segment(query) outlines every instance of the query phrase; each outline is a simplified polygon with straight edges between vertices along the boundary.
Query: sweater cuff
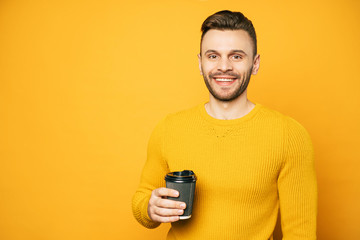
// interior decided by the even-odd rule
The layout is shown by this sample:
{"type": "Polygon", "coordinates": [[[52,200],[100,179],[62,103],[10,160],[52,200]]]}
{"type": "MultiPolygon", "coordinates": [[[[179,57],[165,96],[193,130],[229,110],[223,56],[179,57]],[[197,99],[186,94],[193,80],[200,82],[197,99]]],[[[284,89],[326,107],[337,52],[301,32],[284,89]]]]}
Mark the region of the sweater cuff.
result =
{"type": "Polygon", "coordinates": [[[133,211],[134,215],[138,222],[144,226],[145,227],[151,229],[158,227],[161,223],[151,220],[149,216],[147,211],[148,205],[149,200],[151,196],[147,196],[141,199],[137,198],[139,199],[134,198],[133,205],[133,211]],[[139,204],[136,204],[137,201],[135,200],[140,200],[139,204]],[[137,206],[139,207],[134,207],[137,206]]]}

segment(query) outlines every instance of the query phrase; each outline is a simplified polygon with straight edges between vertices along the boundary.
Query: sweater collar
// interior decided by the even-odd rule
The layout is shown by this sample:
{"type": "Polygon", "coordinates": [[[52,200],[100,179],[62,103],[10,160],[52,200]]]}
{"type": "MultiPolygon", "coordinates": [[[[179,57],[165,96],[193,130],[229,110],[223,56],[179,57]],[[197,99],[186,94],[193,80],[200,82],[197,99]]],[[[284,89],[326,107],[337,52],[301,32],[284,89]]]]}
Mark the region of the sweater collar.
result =
{"type": "Polygon", "coordinates": [[[228,126],[233,125],[237,125],[247,121],[253,118],[262,106],[261,104],[257,103],[255,103],[255,107],[247,114],[244,116],[240,118],[228,120],[218,119],[214,118],[207,113],[205,107],[206,101],[198,106],[199,111],[202,118],[211,123],[217,125],[228,126]]]}

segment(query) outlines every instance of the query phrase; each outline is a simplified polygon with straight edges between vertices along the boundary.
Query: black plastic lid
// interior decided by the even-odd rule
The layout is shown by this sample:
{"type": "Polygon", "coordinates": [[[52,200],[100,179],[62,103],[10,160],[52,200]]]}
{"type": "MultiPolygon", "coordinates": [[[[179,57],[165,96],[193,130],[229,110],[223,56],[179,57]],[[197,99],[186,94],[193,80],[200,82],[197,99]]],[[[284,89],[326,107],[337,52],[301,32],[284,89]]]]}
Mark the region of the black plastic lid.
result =
{"type": "Polygon", "coordinates": [[[196,176],[194,172],[190,170],[182,170],[184,171],[172,172],[168,173],[165,177],[165,180],[170,182],[185,183],[196,182],[197,177],[196,176]]]}

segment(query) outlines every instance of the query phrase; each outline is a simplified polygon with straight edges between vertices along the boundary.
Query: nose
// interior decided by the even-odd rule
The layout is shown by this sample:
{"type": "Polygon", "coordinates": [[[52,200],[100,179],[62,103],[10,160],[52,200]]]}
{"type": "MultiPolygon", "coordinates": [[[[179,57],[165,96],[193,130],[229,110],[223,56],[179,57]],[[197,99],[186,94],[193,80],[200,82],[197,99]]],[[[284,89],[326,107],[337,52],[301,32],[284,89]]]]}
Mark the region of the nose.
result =
{"type": "Polygon", "coordinates": [[[219,71],[225,72],[231,70],[232,70],[232,66],[230,61],[228,60],[230,59],[224,58],[223,58],[219,60],[218,65],[218,67],[217,65],[219,71]]]}

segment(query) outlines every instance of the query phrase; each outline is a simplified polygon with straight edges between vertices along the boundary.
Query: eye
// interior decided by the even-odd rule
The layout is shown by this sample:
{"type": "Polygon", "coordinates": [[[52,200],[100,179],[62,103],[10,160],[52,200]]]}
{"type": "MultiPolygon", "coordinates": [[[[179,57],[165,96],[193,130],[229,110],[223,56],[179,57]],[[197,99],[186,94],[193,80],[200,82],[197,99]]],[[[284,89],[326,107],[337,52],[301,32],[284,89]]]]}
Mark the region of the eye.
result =
{"type": "Polygon", "coordinates": [[[207,56],[209,57],[207,58],[212,59],[216,59],[217,57],[218,56],[214,54],[211,54],[207,56]]]}
{"type": "Polygon", "coordinates": [[[240,55],[234,55],[233,54],[232,59],[237,60],[241,60],[243,57],[240,55]]]}

